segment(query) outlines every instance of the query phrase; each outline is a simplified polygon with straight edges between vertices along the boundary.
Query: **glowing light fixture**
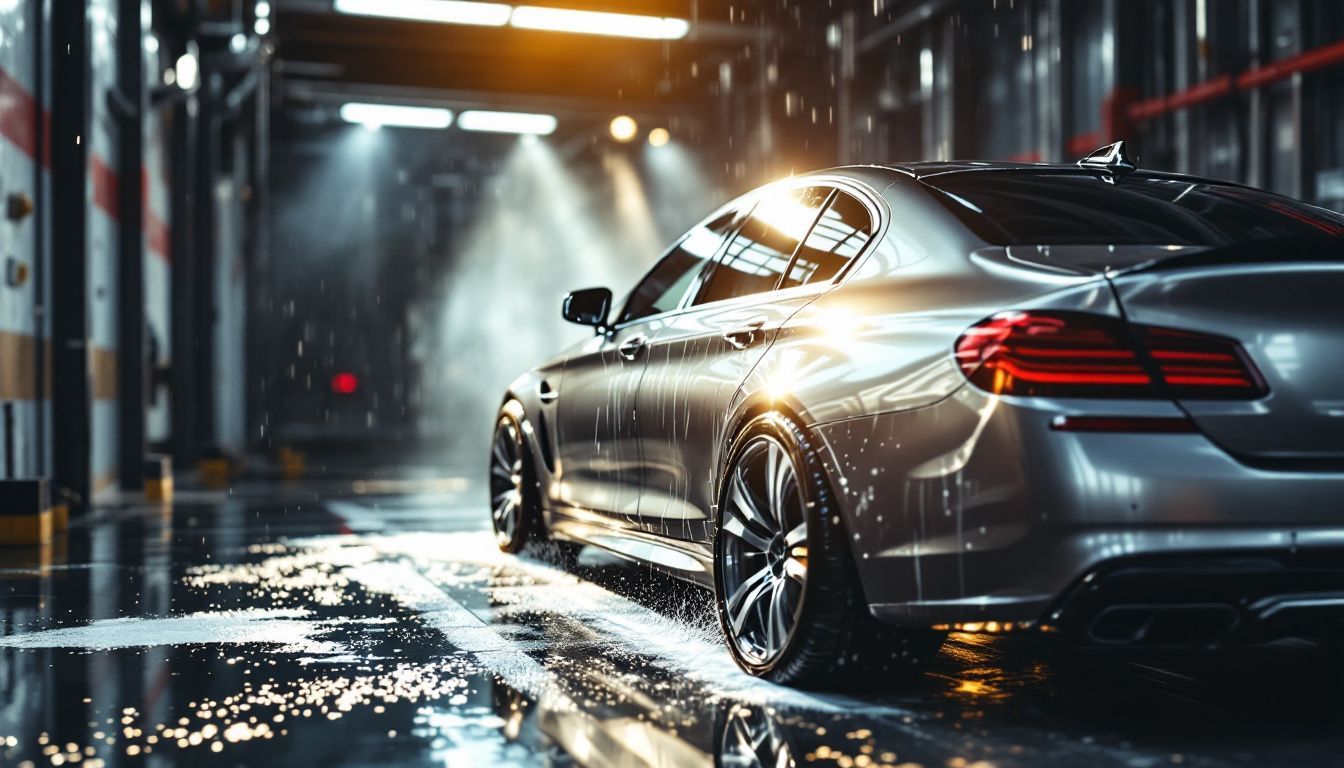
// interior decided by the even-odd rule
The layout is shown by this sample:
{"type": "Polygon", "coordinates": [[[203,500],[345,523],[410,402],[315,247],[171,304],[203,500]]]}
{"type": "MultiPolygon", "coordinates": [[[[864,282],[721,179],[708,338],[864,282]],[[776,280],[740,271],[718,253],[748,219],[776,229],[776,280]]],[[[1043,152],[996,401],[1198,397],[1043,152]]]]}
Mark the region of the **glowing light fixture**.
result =
{"type": "Polygon", "coordinates": [[[463,130],[472,131],[529,135],[548,135],[554,132],[558,125],[557,120],[553,115],[534,113],[474,110],[463,112],[458,119],[458,127],[463,130]]]}
{"type": "Polygon", "coordinates": [[[255,16],[258,18],[269,18],[271,11],[271,4],[266,0],[260,0],[256,3],[255,10],[255,16]]]}
{"type": "Polygon", "coordinates": [[[518,6],[512,13],[511,23],[513,27],[564,32],[657,39],[681,39],[689,33],[690,25],[686,20],[675,18],[577,10],[535,6],[518,6]]]}
{"type": "Polygon", "coordinates": [[[624,114],[613,119],[610,124],[610,132],[613,138],[620,142],[628,142],[632,140],[638,132],[638,125],[634,119],[624,114]]]}
{"type": "Polygon", "coordinates": [[[508,23],[513,9],[510,5],[488,2],[474,2],[463,0],[335,0],[334,7],[337,12],[349,14],[445,23],[490,26],[503,26],[508,23]]]}
{"type": "MultiPolygon", "coordinates": [[[[681,39],[689,33],[690,23],[680,18],[579,10],[525,5],[515,7],[504,3],[469,0],[334,0],[334,8],[338,13],[431,22],[501,27],[509,24],[518,28],[587,34],[667,40],[681,39]]],[[[257,16],[264,18],[259,2],[257,16]]]]}
{"type": "Polygon", "coordinates": [[[177,58],[174,68],[176,84],[183,90],[193,90],[197,84],[199,73],[198,61],[194,53],[188,51],[177,58]]]}
{"type": "Polygon", "coordinates": [[[270,33],[271,27],[271,21],[267,18],[258,18],[254,23],[254,32],[259,36],[264,36],[270,33]]]}
{"type": "Polygon", "coordinates": [[[661,147],[667,145],[670,140],[670,134],[668,130],[664,128],[658,127],[650,131],[648,138],[649,144],[654,147],[661,147]]]}
{"type": "Polygon", "coordinates": [[[443,108],[363,103],[345,103],[340,110],[341,119],[371,128],[386,126],[438,129],[446,128],[452,124],[453,114],[450,110],[443,108]]]}

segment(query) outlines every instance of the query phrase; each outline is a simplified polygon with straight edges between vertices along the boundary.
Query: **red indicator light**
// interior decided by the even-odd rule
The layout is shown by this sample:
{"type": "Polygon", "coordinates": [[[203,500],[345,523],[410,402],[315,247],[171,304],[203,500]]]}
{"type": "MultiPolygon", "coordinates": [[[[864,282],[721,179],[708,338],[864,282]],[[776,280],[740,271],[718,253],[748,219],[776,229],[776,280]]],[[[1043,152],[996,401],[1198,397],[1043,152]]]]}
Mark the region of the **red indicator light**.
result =
{"type": "Polygon", "coordinates": [[[359,389],[359,380],[357,376],[348,372],[341,372],[333,376],[330,383],[331,389],[334,394],[347,395],[353,394],[359,389]]]}

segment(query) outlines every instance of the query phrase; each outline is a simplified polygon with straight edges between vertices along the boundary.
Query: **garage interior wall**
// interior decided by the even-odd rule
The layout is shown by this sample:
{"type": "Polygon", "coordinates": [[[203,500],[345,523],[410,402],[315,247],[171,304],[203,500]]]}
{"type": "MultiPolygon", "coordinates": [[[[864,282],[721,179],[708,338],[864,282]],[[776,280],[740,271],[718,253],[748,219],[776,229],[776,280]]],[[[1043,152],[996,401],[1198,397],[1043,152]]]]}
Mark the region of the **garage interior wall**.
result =
{"type": "MultiPolygon", "coordinates": [[[[20,0],[0,7],[0,122],[0,273],[0,400],[14,412],[10,466],[17,478],[56,476],[60,498],[79,508],[99,493],[120,485],[138,492],[145,453],[173,449],[170,379],[175,333],[200,334],[200,329],[174,327],[173,314],[174,262],[191,256],[191,241],[173,237],[174,226],[191,229],[173,218],[173,166],[196,160],[174,152],[170,139],[173,116],[198,114],[197,102],[207,95],[165,83],[165,74],[190,41],[194,52],[200,21],[189,13],[157,19],[155,9],[172,5],[133,0],[88,0],[81,6],[62,5],[56,19],[51,0],[20,0]],[[58,65],[74,61],[85,86],[53,110],[58,65]],[[141,92],[129,100],[122,72],[127,52],[118,32],[135,35],[130,53],[141,58],[141,92]],[[54,36],[84,44],[62,63],[54,59],[54,36]],[[53,344],[53,323],[69,318],[62,307],[84,316],[65,326],[65,344],[53,344]],[[122,156],[127,138],[139,151],[139,168],[127,168],[122,156]],[[70,237],[69,216],[82,207],[83,238],[70,237]],[[75,172],[57,183],[52,169],[73,159],[75,172]],[[55,424],[84,424],[87,437],[62,433],[55,424]],[[85,351],[57,364],[57,351],[79,347],[85,351]],[[120,441],[127,424],[139,425],[129,446],[120,441]],[[63,463],[58,454],[84,460],[63,463]],[[140,267],[126,272],[126,259],[140,267]],[[127,379],[138,392],[126,393],[127,379]]],[[[244,278],[243,245],[230,240],[215,245],[219,258],[209,263],[213,279],[178,299],[206,307],[207,324],[218,326],[217,356],[189,362],[203,367],[203,380],[226,393],[194,450],[242,451],[244,278]]],[[[241,159],[222,162],[210,182],[218,192],[211,217],[228,218],[227,233],[242,232],[254,209],[245,200],[257,140],[249,128],[219,154],[241,152],[241,159]]],[[[216,118],[216,127],[235,121],[250,125],[255,84],[236,88],[252,70],[246,58],[225,63],[212,97],[231,97],[231,110],[216,118]]]]}

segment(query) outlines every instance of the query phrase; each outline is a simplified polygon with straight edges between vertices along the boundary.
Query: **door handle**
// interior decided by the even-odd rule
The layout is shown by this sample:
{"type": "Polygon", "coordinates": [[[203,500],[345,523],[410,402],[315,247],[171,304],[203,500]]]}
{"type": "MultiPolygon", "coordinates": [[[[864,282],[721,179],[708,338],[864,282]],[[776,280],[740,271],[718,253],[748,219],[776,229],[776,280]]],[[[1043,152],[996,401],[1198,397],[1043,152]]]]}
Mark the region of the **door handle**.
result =
{"type": "Polygon", "coordinates": [[[745,349],[753,344],[758,340],[765,325],[765,319],[756,319],[725,333],[721,337],[735,348],[740,350],[745,349]]]}
{"type": "Polygon", "coordinates": [[[647,346],[647,338],[641,334],[630,338],[619,345],[618,350],[619,354],[625,359],[629,361],[633,361],[638,358],[642,351],[647,346]]]}
{"type": "Polygon", "coordinates": [[[538,398],[543,403],[551,403],[558,399],[560,394],[558,390],[552,388],[548,381],[542,380],[538,386],[538,398]]]}

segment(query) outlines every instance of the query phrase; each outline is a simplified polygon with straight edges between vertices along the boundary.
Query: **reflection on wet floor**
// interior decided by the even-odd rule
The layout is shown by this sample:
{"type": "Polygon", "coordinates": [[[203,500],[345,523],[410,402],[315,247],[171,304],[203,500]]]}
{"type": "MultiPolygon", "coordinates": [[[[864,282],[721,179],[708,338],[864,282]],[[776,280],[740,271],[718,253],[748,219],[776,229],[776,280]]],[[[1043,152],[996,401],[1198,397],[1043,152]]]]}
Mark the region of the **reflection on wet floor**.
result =
{"type": "Polygon", "coordinates": [[[511,557],[496,552],[470,490],[444,482],[419,495],[350,494],[350,485],[239,489],[234,494],[195,495],[175,508],[111,508],[47,552],[0,552],[0,765],[293,764],[875,766],[1333,764],[1344,722],[1337,668],[1323,669],[1309,649],[1275,648],[1218,657],[1126,658],[1059,653],[1026,636],[955,635],[911,691],[846,696],[780,689],[740,674],[721,644],[708,593],[589,551],[567,569],[558,556],[511,557]]]}

